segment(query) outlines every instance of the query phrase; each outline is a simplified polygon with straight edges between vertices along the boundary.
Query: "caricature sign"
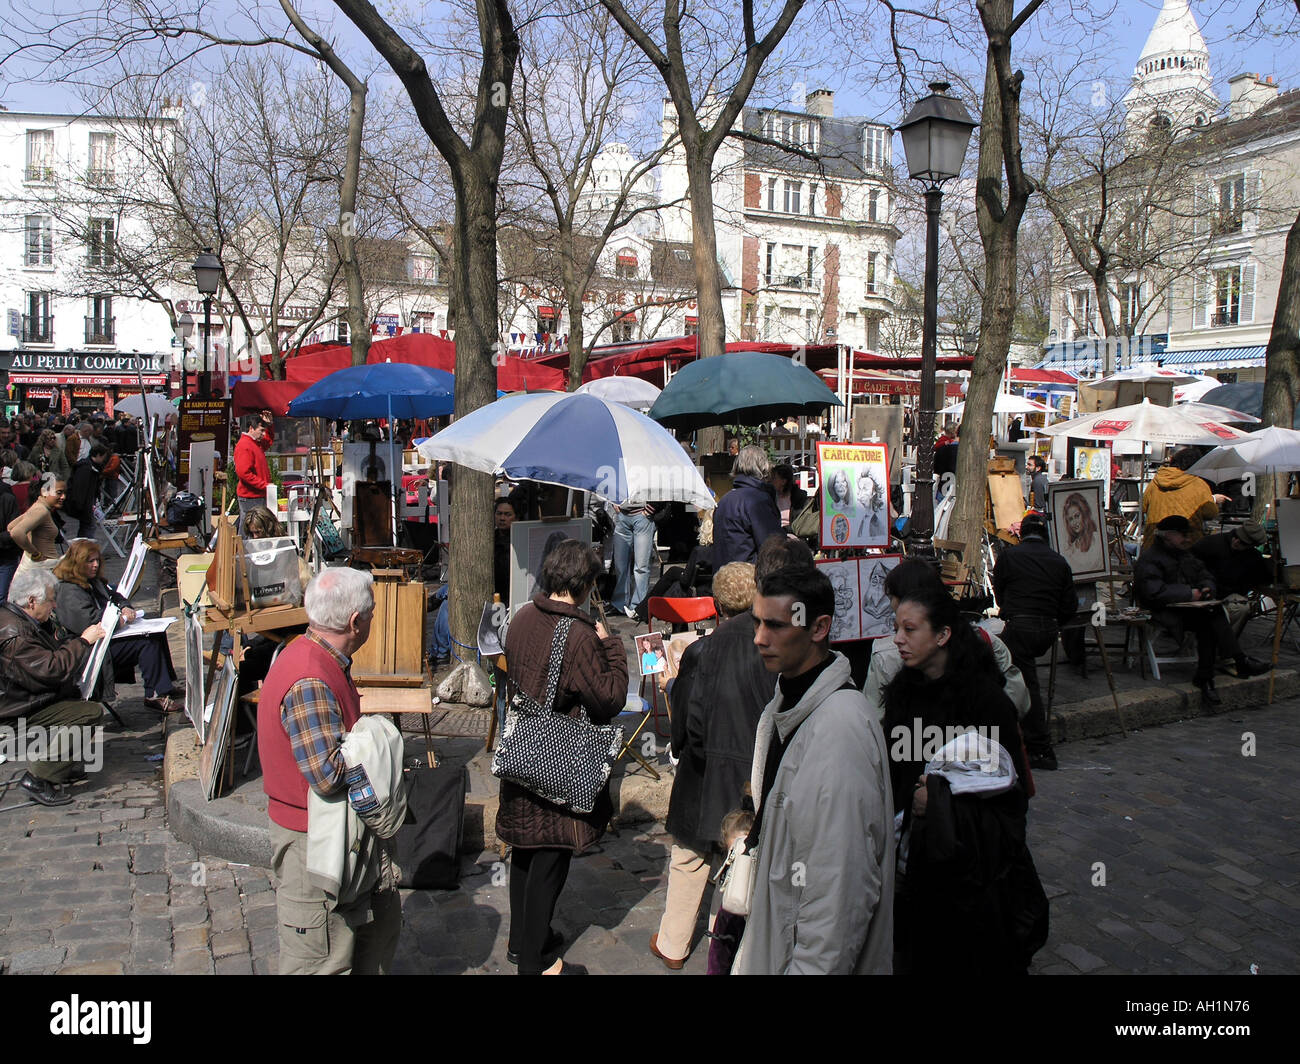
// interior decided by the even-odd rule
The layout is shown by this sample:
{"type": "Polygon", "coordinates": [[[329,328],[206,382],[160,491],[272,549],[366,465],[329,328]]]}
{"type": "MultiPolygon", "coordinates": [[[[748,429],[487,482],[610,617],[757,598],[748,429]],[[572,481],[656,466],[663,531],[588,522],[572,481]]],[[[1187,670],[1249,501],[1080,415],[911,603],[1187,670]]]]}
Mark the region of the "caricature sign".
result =
{"type": "Polygon", "coordinates": [[[875,444],[817,442],[817,458],[821,498],[820,545],[822,549],[885,548],[890,543],[890,514],[887,446],[875,444]]]}

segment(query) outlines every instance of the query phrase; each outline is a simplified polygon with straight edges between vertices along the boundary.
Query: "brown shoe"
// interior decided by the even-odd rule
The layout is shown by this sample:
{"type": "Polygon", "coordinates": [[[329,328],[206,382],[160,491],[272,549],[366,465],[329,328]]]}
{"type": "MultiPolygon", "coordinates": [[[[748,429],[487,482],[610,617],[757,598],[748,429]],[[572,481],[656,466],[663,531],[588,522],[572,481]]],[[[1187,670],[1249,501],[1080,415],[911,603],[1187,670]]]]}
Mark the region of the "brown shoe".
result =
{"type": "Polygon", "coordinates": [[[184,702],[170,696],[160,698],[146,698],[143,703],[148,707],[164,715],[184,710],[184,702]]]}
{"type": "Polygon", "coordinates": [[[682,969],[685,962],[685,958],[679,959],[673,959],[666,956],[661,953],[657,946],[657,933],[650,937],[649,944],[650,951],[654,956],[662,961],[669,970],[678,971],[682,969]]]}

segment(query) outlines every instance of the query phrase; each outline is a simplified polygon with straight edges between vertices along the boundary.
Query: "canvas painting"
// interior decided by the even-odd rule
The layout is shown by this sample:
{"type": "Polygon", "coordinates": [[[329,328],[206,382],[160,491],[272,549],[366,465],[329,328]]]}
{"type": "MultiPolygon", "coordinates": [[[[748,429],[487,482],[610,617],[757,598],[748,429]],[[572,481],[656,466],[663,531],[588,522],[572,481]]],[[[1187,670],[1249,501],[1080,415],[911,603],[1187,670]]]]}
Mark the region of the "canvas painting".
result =
{"type": "Polygon", "coordinates": [[[546,557],[556,544],[566,539],[575,539],[591,545],[591,522],[589,518],[560,520],[515,521],[510,528],[511,558],[510,589],[510,611],[512,616],[519,607],[529,601],[538,589],[538,574],[546,557]]]}
{"type": "Polygon", "coordinates": [[[1076,447],[1074,453],[1074,478],[1080,480],[1096,480],[1102,482],[1104,490],[1104,506],[1109,507],[1109,496],[1111,461],[1110,449],[1105,446],[1100,447],[1076,447]]]}
{"type": "Polygon", "coordinates": [[[210,801],[216,796],[233,723],[238,680],[233,658],[228,656],[221,671],[216,678],[205,740],[201,750],[199,772],[206,799],[210,801]]]}
{"type": "Polygon", "coordinates": [[[1110,560],[1107,546],[1103,502],[1103,482],[1096,480],[1066,480],[1049,485],[1048,498],[1053,546],[1069,563],[1076,581],[1095,580],[1108,576],[1110,571],[1110,560]]]}
{"type": "Polygon", "coordinates": [[[186,712],[197,733],[201,745],[205,739],[206,703],[204,685],[206,665],[203,656],[203,636],[202,611],[195,609],[186,613],[185,622],[186,653],[185,684],[186,712]]]}
{"type": "Polygon", "coordinates": [[[903,559],[901,554],[858,559],[861,639],[893,638],[894,630],[894,614],[885,589],[885,581],[890,571],[903,559]]]}
{"type": "Polygon", "coordinates": [[[821,441],[817,445],[817,463],[822,496],[821,509],[820,546],[824,549],[879,548],[888,547],[890,539],[889,470],[888,449],[885,444],[838,444],[821,441]]]}
{"type": "Polygon", "coordinates": [[[643,677],[667,672],[667,654],[662,633],[655,632],[636,636],[635,641],[640,672],[643,677]]]}

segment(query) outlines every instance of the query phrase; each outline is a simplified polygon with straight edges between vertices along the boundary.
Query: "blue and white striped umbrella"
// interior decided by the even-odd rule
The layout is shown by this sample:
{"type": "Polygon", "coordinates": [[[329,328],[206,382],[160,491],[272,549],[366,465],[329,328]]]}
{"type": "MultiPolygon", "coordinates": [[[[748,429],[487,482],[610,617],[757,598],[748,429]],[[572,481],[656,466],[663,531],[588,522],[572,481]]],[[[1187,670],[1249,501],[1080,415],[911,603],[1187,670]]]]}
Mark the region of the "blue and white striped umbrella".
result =
{"type": "Polygon", "coordinates": [[[528,479],[589,491],[615,504],[673,500],[711,509],[716,501],[688,455],[667,430],[644,415],[628,407],[587,394],[548,392],[506,396],[461,418],[417,447],[427,458],[452,462],[487,473],[502,473],[514,479],[528,479]]]}

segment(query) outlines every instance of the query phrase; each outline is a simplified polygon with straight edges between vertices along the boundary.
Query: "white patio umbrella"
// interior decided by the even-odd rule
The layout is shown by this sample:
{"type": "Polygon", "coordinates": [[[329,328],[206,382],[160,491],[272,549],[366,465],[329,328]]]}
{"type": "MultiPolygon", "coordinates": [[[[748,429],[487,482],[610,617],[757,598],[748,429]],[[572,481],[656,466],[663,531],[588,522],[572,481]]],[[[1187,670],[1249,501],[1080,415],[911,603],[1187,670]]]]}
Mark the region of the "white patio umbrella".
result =
{"type": "MultiPolygon", "coordinates": [[[[1035,412],[1048,413],[1050,409],[1044,405],[1019,395],[998,391],[995,402],[994,414],[1013,414],[1035,412]]],[[[941,412],[943,416],[960,415],[964,412],[965,400],[945,408],[941,412]]]]}
{"type": "Polygon", "coordinates": [[[1128,405],[1154,396],[1164,405],[1171,405],[1174,387],[1193,383],[1199,378],[1195,375],[1165,368],[1151,363],[1144,363],[1111,374],[1096,381],[1080,382],[1091,391],[1111,397],[1116,405],[1128,405]]]}
{"type": "Polygon", "coordinates": [[[1228,424],[1260,424],[1260,419],[1246,412],[1213,404],[1192,401],[1175,404],[1174,408],[1198,419],[1216,421],[1228,424]]]}
{"type": "Polygon", "coordinates": [[[1149,443],[1192,445],[1218,444],[1241,438],[1245,433],[1216,421],[1185,414],[1180,407],[1162,407],[1145,398],[1141,403],[1086,415],[1043,429],[1044,434],[1103,440],[1139,440],[1149,443]]]}
{"type": "Polygon", "coordinates": [[[1222,382],[1216,378],[1205,375],[1199,375],[1193,382],[1175,387],[1173,394],[1173,402],[1177,404],[1198,401],[1209,391],[1221,386],[1222,382]]]}
{"type": "Polygon", "coordinates": [[[169,415],[177,413],[177,409],[171,399],[160,393],[145,393],[143,397],[137,392],[129,395],[114,404],[114,411],[140,418],[147,422],[150,417],[157,417],[160,424],[169,415]]]}
{"type": "Polygon", "coordinates": [[[1222,444],[1195,463],[1188,471],[1216,482],[1239,479],[1246,473],[1270,474],[1300,470],[1300,431],[1271,426],[1241,436],[1237,439],[1222,444]]]}
{"type": "Polygon", "coordinates": [[[576,389],[577,393],[589,394],[610,402],[618,403],[642,411],[649,409],[661,393],[660,389],[648,381],[638,377],[622,376],[610,376],[592,380],[576,389]]]}

